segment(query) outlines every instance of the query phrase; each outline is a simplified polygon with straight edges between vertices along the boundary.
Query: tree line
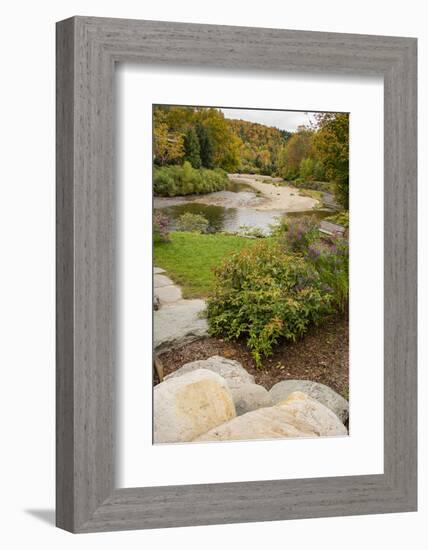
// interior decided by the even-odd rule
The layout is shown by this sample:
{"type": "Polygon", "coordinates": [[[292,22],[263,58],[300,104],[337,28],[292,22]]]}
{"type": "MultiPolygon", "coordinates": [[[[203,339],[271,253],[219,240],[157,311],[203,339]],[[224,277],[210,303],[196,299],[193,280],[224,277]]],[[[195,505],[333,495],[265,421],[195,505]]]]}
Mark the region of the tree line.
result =
{"type": "Polygon", "coordinates": [[[301,126],[293,133],[258,123],[225,118],[221,110],[215,108],[168,106],[156,105],[153,110],[154,166],[183,165],[186,161],[195,169],[221,169],[230,173],[235,172],[270,175],[299,183],[314,182],[333,182],[337,199],[344,208],[348,208],[349,168],[349,115],[345,113],[317,113],[311,126],[301,126]]]}

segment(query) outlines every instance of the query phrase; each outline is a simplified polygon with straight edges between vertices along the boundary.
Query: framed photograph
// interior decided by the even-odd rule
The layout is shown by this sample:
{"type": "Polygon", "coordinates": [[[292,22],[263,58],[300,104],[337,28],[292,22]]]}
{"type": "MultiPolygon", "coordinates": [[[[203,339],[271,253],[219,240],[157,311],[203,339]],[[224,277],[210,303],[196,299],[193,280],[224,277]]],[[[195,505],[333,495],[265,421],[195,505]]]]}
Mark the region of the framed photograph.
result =
{"type": "Polygon", "coordinates": [[[416,39],[407,38],[80,17],[58,22],[57,28],[57,526],[75,533],[413,511],[417,508],[416,237],[416,156],[417,152],[416,39]]]}

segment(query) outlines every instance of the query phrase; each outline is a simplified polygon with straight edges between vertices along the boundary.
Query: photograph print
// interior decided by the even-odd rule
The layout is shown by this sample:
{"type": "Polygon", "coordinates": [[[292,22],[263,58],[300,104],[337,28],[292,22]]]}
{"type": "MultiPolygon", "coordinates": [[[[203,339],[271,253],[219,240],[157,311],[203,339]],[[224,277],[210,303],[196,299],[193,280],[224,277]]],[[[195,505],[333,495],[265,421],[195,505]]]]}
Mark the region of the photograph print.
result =
{"type": "Polygon", "coordinates": [[[152,111],[153,147],[152,187],[153,199],[153,444],[270,440],[290,438],[346,437],[349,433],[349,223],[349,113],[155,104],[152,111]]]}

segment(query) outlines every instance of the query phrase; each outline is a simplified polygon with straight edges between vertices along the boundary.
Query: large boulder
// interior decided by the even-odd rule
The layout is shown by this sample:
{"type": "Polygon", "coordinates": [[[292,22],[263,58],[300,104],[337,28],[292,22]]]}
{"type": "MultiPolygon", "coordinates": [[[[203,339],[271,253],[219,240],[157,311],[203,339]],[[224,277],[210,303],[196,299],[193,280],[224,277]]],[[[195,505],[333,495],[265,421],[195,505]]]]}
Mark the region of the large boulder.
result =
{"type": "Polygon", "coordinates": [[[266,439],[331,436],[344,436],[348,433],[345,427],[334,413],[328,408],[301,392],[294,392],[284,401],[275,406],[256,410],[237,417],[222,425],[215,427],[194,440],[201,441],[250,440],[258,439],[266,439]]]}
{"type": "Polygon", "coordinates": [[[175,303],[164,305],[154,312],[154,348],[157,353],[161,353],[176,348],[193,341],[206,337],[208,333],[208,324],[204,314],[206,304],[204,300],[194,299],[196,300],[181,300],[175,303]]]}
{"type": "Polygon", "coordinates": [[[154,387],[154,443],[170,443],[190,441],[213,428],[230,420],[235,417],[235,408],[230,391],[224,379],[216,373],[206,370],[200,369],[176,378],[167,380],[154,387]]]}
{"type": "Polygon", "coordinates": [[[276,384],[271,388],[270,393],[273,405],[286,399],[292,392],[299,391],[304,393],[323,404],[330,409],[339,417],[342,422],[347,422],[349,415],[349,404],[343,397],[327,386],[323,384],[307,380],[285,380],[276,384]]]}
{"type": "Polygon", "coordinates": [[[238,416],[257,409],[268,407],[272,405],[270,394],[263,386],[250,383],[246,383],[230,390],[234,401],[236,412],[238,416]]]}
{"type": "Polygon", "coordinates": [[[254,377],[247,372],[238,361],[233,360],[218,356],[213,356],[205,360],[199,360],[188,363],[184,365],[172,373],[165,377],[166,380],[178,377],[198,369],[206,369],[216,373],[225,379],[230,389],[233,390],[244,384],[254,384],[255,380],[254,377]]]}

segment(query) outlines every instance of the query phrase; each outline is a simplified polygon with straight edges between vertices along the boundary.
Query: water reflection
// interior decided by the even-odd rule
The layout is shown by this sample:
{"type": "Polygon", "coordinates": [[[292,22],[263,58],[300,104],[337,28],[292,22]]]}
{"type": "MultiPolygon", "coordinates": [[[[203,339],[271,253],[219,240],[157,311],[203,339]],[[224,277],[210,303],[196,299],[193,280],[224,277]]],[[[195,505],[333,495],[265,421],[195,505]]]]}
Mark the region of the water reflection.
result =
{"type": "Polygon", "coordinates": [[[227,208],[223,206],[213,205],[209,205],[191,202],[164,207],[160,210],[170,218],[170,230],[177,230],[177,222],[179,217],[186,212],[203,215],[209,221],[208,232],[228,231],[233,232],[239,230],[241,226],[258,227],[266,233],[270,233],[270,226],[283,216],[286,215],[290,217],[313,216],[320,220],[332,214],[332,211],[320,210],[312,210],[300,212],[290,212],[286,213],[280,210],[273,210],[265,211],[252,208],[227,208]]]}

